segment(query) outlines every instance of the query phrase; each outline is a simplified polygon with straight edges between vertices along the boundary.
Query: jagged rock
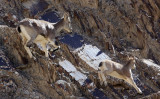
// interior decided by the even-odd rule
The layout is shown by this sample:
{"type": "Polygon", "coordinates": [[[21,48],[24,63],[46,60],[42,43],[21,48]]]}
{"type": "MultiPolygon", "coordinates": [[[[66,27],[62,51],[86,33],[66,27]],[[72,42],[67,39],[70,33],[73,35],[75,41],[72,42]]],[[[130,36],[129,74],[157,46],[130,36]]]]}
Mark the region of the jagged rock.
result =
{"type": "Polygon", "coordinates": [[[159,53],[160,45],[160,31],[159,27],[160,23],[160,0],[137,0],[139,1],[131,0],[33,0],[0,0],[0,24],[4,24],[0,26],[0,60],[2,60],[0,66],[0,98],[73,98],[144,98],[148,98],[159,97],[160,83],[160,51],[159,53]],[[10,28],[16,26],[19,20],[21,20],[26,17],[43,19],[49,21],[54,22],[58,21],[60,17],[62,17],[64,12],[68,12],[70,14],[72,23],[73,32],[81,36],[71,35],[74,37],[65,36],[69,42],[66,42],[63,38],[60,42],[61,49],[52,54],[56,56],[52,59],[44,58],[44,52],[36,46],[31,49],[35,59],[30,59],[23,46],[20,35],[16,32],[15,28],[10,28]],[[125,82],[111,77],[107,77],[109,84],[108,86],[100,85],[99,79],[97,77],[96,66],[102,59],[107,57],[100,58],[106,55],[115,61],[125,64],[127,55],[132,55],[137,57],[136,62],[137,69],[132,70],[134,79],[138,87],[144,92],[140,95],[129,85],[125,82]],[[65,60],[69,61],[70,65],[59,64],[59,62],[65,60]],[[69,70],[64,66],[74,66],[74,70],[69,70]],[[78,74],[83,74],[84,76],[76,75],[78,74]],[[53,17],[47,17],[45,16],[53,16],[53,17]],[[55,17],[55,14],[59,15],[55,17]],[[88,50],[85,48],[91,48],[88,50]]]}
{"type": "Polygon", "coordinates": [[[146,96],[142,98],[139,99],[159,99],[160,97],[160,92],[159,91],[156,93],[154,93],[150,95],[146,96]]]}
{"type": "MultiPolygon", "coordinates": [[[[60,76],[57,77],[58,67],[56,67],[56,60],[54,61],[48,59],[43,56],[45,54],[40,53],[35,54],[37,59],[36,60],[30,59],[25,50],[21,42],[21,40],[20,36],[16,30],[17,29],[6,27],[8,26],[0,26],[0,35],[1,43],[0,47],[4,52],[2,57],[3,57],[8,60],[2,60],[5,62],[1,62],[1,76],[2,92],[4,92],[4,94],[2,93],[0,97],[5,98],[13,98],[11,97],[18,98],[24,98],[22,97],[29,98],[50,98],[48,97],[55,98],[59,98],[64,97],[65,93],[65,91],[60,94],[61,93],[58,93],[56,87],[53,86],[55,81],[55,80],[60,79],[59,77],[64,78],[60,76]],[[10,85],[12,85],[10,89],[7,89],[10,85]],[[7,65],[10,63],[12,65],[7,65]],[[5,89],[5,88],[8,90],[2,90],[5,89]],[[7,85],[7,86],[4,85],[8,84],[7,85]],[[8,58],[5,57],[7,56],[8,58]]],[[[73,83],[74,89],[76,94],[80,92],[79,91],[73,83]]],[[[69,93],[71,90],[68,89],[69,93]]]]}

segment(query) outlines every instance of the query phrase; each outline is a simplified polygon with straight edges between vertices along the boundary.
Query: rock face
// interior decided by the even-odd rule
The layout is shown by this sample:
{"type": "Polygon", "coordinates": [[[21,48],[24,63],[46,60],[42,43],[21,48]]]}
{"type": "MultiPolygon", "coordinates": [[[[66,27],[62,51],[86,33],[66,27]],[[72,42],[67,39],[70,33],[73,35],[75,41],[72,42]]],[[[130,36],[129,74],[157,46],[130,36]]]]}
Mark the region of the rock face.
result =
{"type": "Polygon", "coordinates": [[[97,98],[101,99],[104,98],[142,98],[146,99],[149,98],[159,98],[160,82],[160,28],[159,30],[160,22],[160,0],[33,0],[1,0],[0,3],[0,77],[0,98],[5,99],[16,98],[36,98],[45,99],[51,98],[55,99],[68,98],[97,98]],[[43,51],[42,51],[36,46],[31,49],[35,59],[30,59],[23,46],[21,38],[15,28],[19,21],[26,17],[38,19],[43,19],[52,22],[57,22],[62,17],[64,12],[69,13],[71,18],[73,33],[72,35],[61,36],[59,42],[61,49],[53,53],[54,57],[50,58],[46,58],[43,51]],[[111,77],[107,76],[108,86],[100,85],[100,83],[97,74],[97,67],[100,61],[104,59],[109,59],[120,63],[125,64],[127,55],[132,55],[137,57],[136,62],[136,69],[132,70],[134,80],[138,87],[142,90],[143,94],[142,95],[138,94],[135,89],[124,81],[111,77]]]}

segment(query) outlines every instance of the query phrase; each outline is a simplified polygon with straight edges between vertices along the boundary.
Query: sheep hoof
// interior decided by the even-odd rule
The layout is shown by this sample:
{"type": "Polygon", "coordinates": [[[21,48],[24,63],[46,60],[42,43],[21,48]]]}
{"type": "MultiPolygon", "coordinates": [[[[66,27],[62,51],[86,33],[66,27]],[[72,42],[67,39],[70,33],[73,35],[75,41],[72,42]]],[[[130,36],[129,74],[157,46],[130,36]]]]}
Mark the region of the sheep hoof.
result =
{"type": "Polygon", "coordinates": [[[104,85],[107,86],[108,85],[107,82],[104,82],[104,85]]]}
{"type": "Polygon", "coordinates": [[[104,83],[101,81],[100,84],[101,85],[104,83]]]}
{"type": "Polygon", "coordinates": [[[141,90],[137,92],[139,93],[137,94],[143,94],[141,90]]]}
{"type": "Polygon", "coordinates": [[[105,83],[105,87],[106,86],[109,84],[105,83]]]}

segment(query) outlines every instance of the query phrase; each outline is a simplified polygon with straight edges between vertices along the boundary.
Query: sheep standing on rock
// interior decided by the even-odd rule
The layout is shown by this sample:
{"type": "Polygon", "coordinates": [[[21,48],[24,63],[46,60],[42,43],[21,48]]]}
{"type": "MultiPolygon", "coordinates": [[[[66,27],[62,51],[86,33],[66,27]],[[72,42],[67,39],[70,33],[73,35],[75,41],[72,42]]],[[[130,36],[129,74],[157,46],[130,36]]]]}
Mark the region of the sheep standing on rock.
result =
{"type": "Polygon", "coordinates": [[[105,60],[101,62],[100,61],[98,72],[98,76],[102,85],[103,83],[106,85],[107,85],[106,76],[107,75],[109,75],[116,78],[121,79],[122,79],[127,82],[131,85],[136,89],[138,93],[142,94],[142,91],[138,88],[133,79],[131,69],[135,68],[135,59],[133,58],[129,58],[129,60],[126,65],[123,65],[113,61],[109,60],[105,60]]]}
{"type": "Polygon", "coordinates": [[[32,58],[32,54],[29,48],[30,47],[32,43],[40,43],[42,47],[44,52],[45,52],[45,56],[48,57],[48,51],[46,46],[48,45],[46,44],[50,44],[53,45],[56,49],[60,47],[54,42],[56,42],[55,38],[58,36],[60,36],[61,30],[64,30],[68,32],[71,32],[72,28],[71,26],[71,22],[68,14],[64,14],[64,18],[60,20],[60,21],[56,23],[52,23],[42,20],[31,19],[27,18],[22,20],[21,22],[20,20],[18,27],[17,25],[17,30],[20,34],[21,35],[24,47],[28,54],[29,54],[30,58],[32,58]]]}

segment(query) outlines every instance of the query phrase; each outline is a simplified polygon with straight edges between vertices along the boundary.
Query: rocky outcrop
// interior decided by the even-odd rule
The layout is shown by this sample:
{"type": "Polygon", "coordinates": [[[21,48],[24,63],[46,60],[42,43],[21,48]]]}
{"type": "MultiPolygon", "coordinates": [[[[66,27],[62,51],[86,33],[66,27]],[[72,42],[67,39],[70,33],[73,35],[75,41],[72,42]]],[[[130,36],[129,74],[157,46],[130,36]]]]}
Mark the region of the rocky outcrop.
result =
{"type": "Polygon", "coordinates": [[[160,94],[159,90],[157,93],[154,93],[145,97],[141,98],[142,99],[158,99],[160,96],[159,92],[160,94]]]}
{"type": "Polygon", "coordinates": [[[127,0],[119,1],[121,0],[109,0],[105,1],[101,0],[93,1],[95,0],[88,0],[80,1],[64,0],[60,2],[57,1],[59,0],[55,0],[54,7],[60,10],[64,10],[69,12],[73,18],[72,19],[75,33],[76,32],[83,34],[89,38],[92,37],[91,40],[95,41],[96,40],[102,47],[103,45],[107,46],[102,49],[109,50],[108,46],[110,46],[113,51],[112,44],[115,49],[119,51],[123,51],[131,49],[139,49],[140,53],[140,55],[144,58],[151,58],[157,62],[158,64],[160,60],[158,51],[159,47],[159,24],[160,10],[159,6],[160,2],[157,0],[154,1],[150,0],[146,1],[140,0],[139,1],[127,0]],[[60,4],[61,6],[57,5],[55,4],[60,4]],[[82,4],[85,2],[85,5],[82,4]]]}
{"type": "MultiPolygon", "coordinates": [[[[66,55],[64,54],[71,55],[67,52],[65,52],[65,54],[58,52],[54,54],[56,54],[56,58],[52,59],[46,58],[44,56],[44,52],[42,51],[37,47],[33,48],[32,51],[35,57],[34,59],[30,59],[25,50],[22,44],[21,38],[15,28],[10,28],[6,26],[1,26],[0,28],[1,54],[2,59],[1,62],[1,70],[1,84],[2,88],[1,91],[3,92],[0,97],[5,98],[53,98],[57,98],[72,97],[70,98],[78,97],[82,97],[82,93],[79,91],[84,90],[81,85],[81,90],[78,89],[79,87],[77,82],[71,77],[73,76],[69,76],[68,72],[61,67],[58,66],[58,60],[63,59],[60,57],[66,57],[66,55]],[[7,87],[11,85],[11,88],[7,87]]],[[[68,50],[66,49],[64,45],[64,49],[68,50]]]]}
{"type": "Polygon", "coordinates": [[[159,28],[160,22],[160,2],[157,0],[139,0],[137,1],[131,0],[68,0],[1,0],[0,4],[0,27],[0,98],[38,98],[42,99],[47,98],[106,98],[145,98],[159,97],[160,83],[160,51],[159,53],[160,45],[160,32],[159,28]],[[30,59],[25,50],[22,44],[22,41],[20,36],[15,29],[17,22],[25,17],[36,18],[40,18],[45,20],[54,22],[59,20],[59,17],[62,17],[64,12],[68,12],[70,14],[73,28],[73,35],[61,36],[60,42],[61,49],[53,53],[54,54],[51,59],[44,57],[44,52],[40,50],[36,45],[31,49],[35,59],[30,59]],[[96,71],[98,63],[103,59],[107,58],[125,64],[127,55],[133,55],[137,57],[136,62],[136,69],[132,70],[134,79],[138,87],[143,91],[142,95],[137,94],[134,88],[129,85],[125,82],[111,77],[107,77],[107,81],[109,82],[108,86],[100,85],[99,79],[97,77],[97,71],[96,71]],[[56,13],[59,16],[55,16],[56,13]]]}

